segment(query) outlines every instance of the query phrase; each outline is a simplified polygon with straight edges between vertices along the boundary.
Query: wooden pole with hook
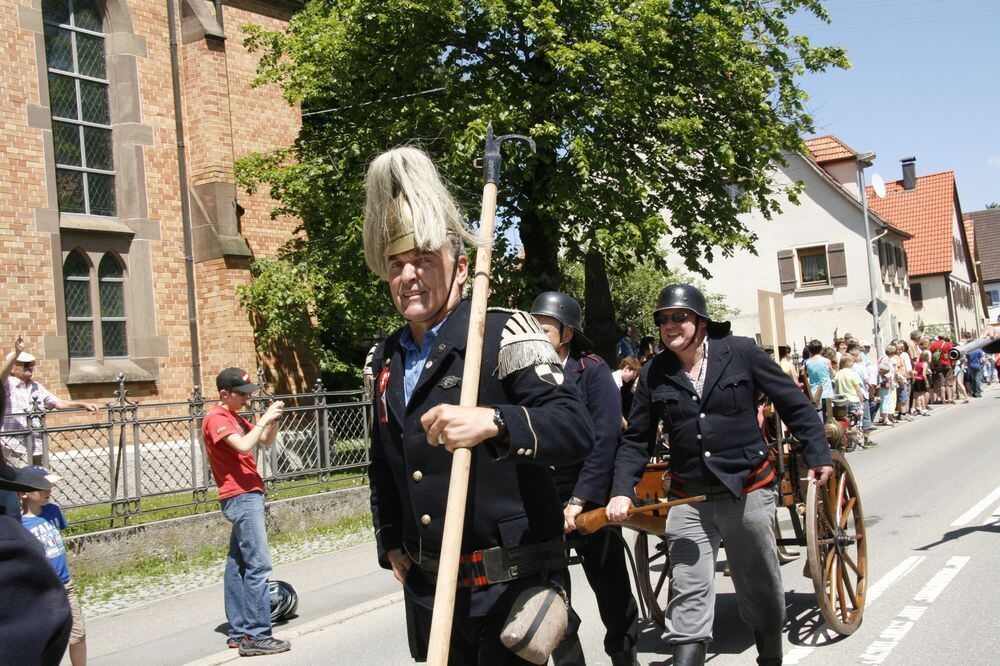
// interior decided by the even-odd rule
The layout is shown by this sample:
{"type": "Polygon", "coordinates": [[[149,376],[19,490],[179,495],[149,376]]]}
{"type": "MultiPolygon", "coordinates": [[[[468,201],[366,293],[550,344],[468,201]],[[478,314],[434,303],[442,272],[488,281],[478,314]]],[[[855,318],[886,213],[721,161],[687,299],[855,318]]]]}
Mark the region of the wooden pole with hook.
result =
{"type": "MultiPolygon", "coordinates": [[[[470,318],[459,406],[477,406],[485,323],[490,284],[492,251],[496,209],[496,197],[501,163],[500,146],[506,140],[526,141],[533,153],[536,146],[531,138],[520,135],[506,135],[494,137],[491,123],[487,128],[486,143],[483,160],[484,185],[479,232],[479,245],[476,256],[470,318]]],[[[448,662],[462,538],[472,457],[472,449],[460,448],[454,451],[450,478],[428,652],[428,665],[445,666],[448,662]]]]}

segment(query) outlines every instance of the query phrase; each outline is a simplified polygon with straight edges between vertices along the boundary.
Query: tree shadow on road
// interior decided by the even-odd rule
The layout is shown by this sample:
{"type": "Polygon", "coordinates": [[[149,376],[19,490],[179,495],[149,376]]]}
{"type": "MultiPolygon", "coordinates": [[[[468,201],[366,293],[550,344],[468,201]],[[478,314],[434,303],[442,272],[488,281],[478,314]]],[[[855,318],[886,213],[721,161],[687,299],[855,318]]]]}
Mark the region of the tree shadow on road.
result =
{"type": "Polygon", "coordinates": [[[975,525],[952,530],[942,535],[941,539],[930,543],[915,549],[919,551],[926,551],[934,548],[938,546],[963,537],[969,534],[978,532],[989,533],[1000,533],[1000,521],[996,521],[991,523],[983,525],[975,525]]]}

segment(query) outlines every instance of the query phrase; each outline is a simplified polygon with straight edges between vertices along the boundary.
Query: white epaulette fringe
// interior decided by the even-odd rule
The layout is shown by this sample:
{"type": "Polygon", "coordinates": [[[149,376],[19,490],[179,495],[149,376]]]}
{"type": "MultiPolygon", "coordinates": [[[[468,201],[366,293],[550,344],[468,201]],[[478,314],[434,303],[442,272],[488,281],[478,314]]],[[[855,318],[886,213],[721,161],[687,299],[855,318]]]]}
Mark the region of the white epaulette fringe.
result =
{"type": "Polygon", "coordinates": [[[551,343],[533,316],[523,311],[498,308],[488,308],[493,312],[507,312],[512,314],[505,325],[501,337],[498,359],[497,374],[500,379],[525,368],[546,364],[559,364],[560,360],[551,343]]]}

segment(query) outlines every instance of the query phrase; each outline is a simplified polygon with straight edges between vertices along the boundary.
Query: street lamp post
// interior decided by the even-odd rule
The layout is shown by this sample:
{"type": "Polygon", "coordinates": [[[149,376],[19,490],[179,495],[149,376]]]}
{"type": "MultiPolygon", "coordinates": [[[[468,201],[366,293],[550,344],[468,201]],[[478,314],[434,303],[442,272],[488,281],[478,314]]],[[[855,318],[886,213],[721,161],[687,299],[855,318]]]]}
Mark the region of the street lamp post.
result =
{"type": "Polygon", "coordinates": [[[869,220],[865,182],[864,169],[870,166],[875,157],[875,153],[869,152],[857,155],[858,169],[857,177],[860,201],[863,209],[864,234],[867,250],[866,254],[872,310],[874,343],[876,354],[876,359],[880,359],[883,353],[880,329],[880,317],[878,311],[878,288],[874,269],[873,250],[869,220]]]}

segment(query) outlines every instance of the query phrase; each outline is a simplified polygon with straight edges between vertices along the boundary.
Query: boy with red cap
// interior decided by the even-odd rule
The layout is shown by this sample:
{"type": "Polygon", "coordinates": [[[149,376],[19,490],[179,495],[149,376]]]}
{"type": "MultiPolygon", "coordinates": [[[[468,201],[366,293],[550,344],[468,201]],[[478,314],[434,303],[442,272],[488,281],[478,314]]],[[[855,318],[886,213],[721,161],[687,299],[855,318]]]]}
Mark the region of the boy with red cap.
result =
{"type": "Polygon", "coordinates": [[[271,571],[271,558],[266,531],[264,505],[264,483],[258,472],[253,451],[259,445],[269,445],[274,443],[284,406],[282,402],[272,402],[254,425],[239,414],[246,409],[251,395],[257,388],[246,372],[238,368],[227,368],[217,375],[216,383],[220,397],[219,402],[204,417],[202,429],[206,453],[217,485],[223,514],[233,525],[224,578],[225,609],[229,626],[228,647],[239,649],[240,656],[274,654],[290,650],[290,642],[272,637],[268,580],[271,571]]]}

